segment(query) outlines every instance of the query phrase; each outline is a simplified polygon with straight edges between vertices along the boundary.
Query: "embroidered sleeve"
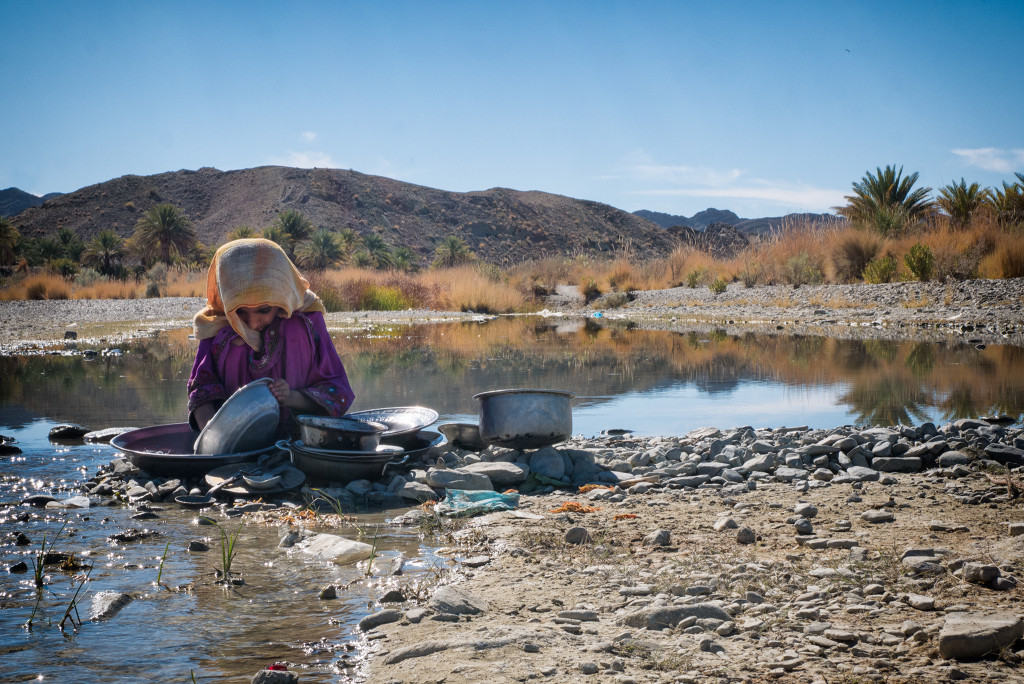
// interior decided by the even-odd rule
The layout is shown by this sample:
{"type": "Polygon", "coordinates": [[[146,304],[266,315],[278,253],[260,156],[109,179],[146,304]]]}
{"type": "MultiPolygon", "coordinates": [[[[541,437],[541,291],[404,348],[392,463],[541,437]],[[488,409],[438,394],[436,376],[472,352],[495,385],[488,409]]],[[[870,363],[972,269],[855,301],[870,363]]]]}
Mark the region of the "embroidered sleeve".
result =
{"type": "Polygon", "coordinates": [[[217,373],[215,360],[216,350],[213,343],[213,338],[208,338],[200,341],[193,367],[187,386],[189,422],[193,423],[192,414],[197,406],[211,401],[222,402],[228,398],[224,385],[217,373]]]}
{"type": "Polygon", "coordinates": [[[312,401],[322,408],[327,415],[338,417],[345,414],[351,407],[354,397],[354,393],[350,385],[343,365],[327,330],[322,314],[315,313],[304,315],[313,343],[314,357],[310,371],[309,384],[299,390],[312,401]]]}

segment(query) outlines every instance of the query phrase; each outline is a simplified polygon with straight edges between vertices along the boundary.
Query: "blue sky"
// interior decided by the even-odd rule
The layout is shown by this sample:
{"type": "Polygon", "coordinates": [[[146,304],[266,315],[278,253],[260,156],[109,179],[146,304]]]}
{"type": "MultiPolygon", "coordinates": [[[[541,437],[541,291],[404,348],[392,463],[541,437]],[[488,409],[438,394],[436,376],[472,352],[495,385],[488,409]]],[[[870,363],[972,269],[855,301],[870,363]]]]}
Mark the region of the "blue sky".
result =
{"type": "Polygon", "coordinates": [[[744,218],[830,210],[866,172],[891,163],[920,173],[920,184],[937,188],[962,178],[995,187],[1024,170],[1024,83],[1019,78],[1024,6],[1018,0],[999,2],[644,2],[567,1],[471,2],[81,2],[0,0],[5,27],[0,53],[4,97],[0,113],[0,188],[17,187],[33,193],[66,192],[127,174],[150,174],[209,166],[227,170],[272,164],[344,168],[457,192],[500,187],[551,192],[605,203],[630,211],[648,209],[689,216],[708,207],[731,209],[744,218]]]}

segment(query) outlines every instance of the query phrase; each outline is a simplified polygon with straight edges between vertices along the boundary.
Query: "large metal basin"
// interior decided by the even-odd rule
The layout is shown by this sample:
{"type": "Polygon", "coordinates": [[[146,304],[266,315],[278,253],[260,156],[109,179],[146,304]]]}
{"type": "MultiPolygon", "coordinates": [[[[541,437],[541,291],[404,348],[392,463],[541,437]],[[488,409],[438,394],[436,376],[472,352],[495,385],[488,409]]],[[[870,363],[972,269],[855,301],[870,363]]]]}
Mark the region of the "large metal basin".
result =
{"type": "Polygon", "coordinates": [[[572,434],[572,415],[570,402],[576,395],[565,391],[541,389],[505,389],[479,393],[473,397],[479,401],[479,430],[481,439],[487,444],[516,449],[535,449],[567,440],[572,434]]]}
{"type": "Polygon", "coordinates": [[[174,423],[137,429],[125,432],[113,438],[110,443],[127,457],[138,468],[154,475],[191,475],[205,472],[223,465],[256,460],[260,455],[277,448],[272,445],[268,448],[242,452],[219,454],[193,454],[192,450],[197,434],[187,423],[174,423]]]}

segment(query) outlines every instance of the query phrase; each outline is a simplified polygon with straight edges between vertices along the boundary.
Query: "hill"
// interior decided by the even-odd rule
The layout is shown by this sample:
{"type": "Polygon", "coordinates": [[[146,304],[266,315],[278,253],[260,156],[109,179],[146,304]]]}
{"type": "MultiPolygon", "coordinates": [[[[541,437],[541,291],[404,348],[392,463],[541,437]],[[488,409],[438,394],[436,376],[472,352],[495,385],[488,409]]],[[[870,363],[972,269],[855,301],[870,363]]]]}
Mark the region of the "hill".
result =
{"type": "Polygon", "coordinates": [[[42,205],[47,200],[58,196],[62,193],[49,193],[41,197],[35,195],[16,188],[9,188],[0,191],[0,216],[5,217],[12,217],[20,213],[26,209],[42,205]]]}
{"type": "Polygon", "coordinates": [[[783,216],[748,219],[741,218],[731,211],[710,208],[689,217],[645,210],[640,210],[633,213],[666,229],[679,226],[685,226],[699,231],[704,230],[713,224],[726,224],[735,227],[737,231],[749,237],[760,236],[785,226],[824,223],[840,222],[846,220],[833,214],[801,213],[794,213],[783,216]]]}
{"type": "Polygon", "coordinates": [[[351,228],[361,235],[376,232],[394,247],[407,246],[428,262],[438,242],[448,235],[459,235],[481,259],[503,266],[542,256],[610,253],[627,245],[642,255],[666,255],[678,244],[673,237],[648,220],[607,205],[536,191],[519,191],[501,188],[466,193],[450,192],[341,169],[304,169],[270,166],[226,172],[207,167],[146,176],[129,175],[71,192],[21,212],[11,221],[25,237],[37,237],[54,233],[60,227],[68,227],[86,241],[107,227],[127,238],[141,216],[155,204],[170,203],[178,207],[192,220],[202,243],[217,245],[234,229],[245,224],[258,230],[271,225],[282,210],[298,210],[318,227],[351,228]]]}

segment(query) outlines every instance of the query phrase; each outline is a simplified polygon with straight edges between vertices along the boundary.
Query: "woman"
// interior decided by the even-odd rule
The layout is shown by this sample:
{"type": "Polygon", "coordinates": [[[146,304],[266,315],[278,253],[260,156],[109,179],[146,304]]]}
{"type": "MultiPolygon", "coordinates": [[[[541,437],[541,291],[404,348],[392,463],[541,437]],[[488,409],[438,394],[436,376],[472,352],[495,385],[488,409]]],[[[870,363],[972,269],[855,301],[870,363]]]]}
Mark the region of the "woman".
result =
{"type": "Polygon", "coordinates": [[[263,239],[241,239],[224,244],[215,254],[208,273],[207,286],[207,305],[193,317],[195,334],[200,341],[188,386],[189,424],[200,431],[224,401],[239,388],[258,378],[272,378],[270,389],[282,407],[278,433],[280,437],[287,436],[289,415],[311,413],[340,416],[350,409],[354,396],[341,361],[326,329],[323,305],[282,249],[274,242],[263,239]]]}

